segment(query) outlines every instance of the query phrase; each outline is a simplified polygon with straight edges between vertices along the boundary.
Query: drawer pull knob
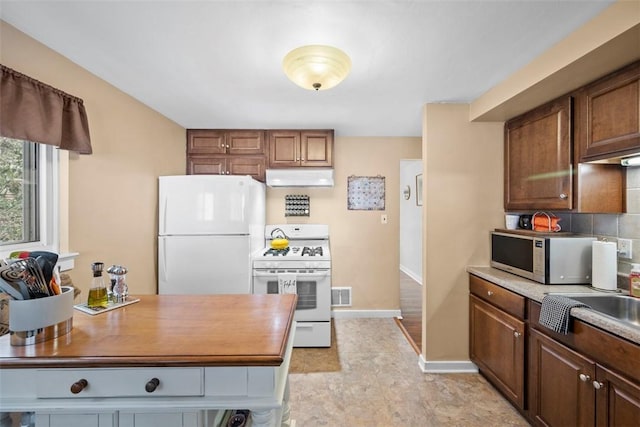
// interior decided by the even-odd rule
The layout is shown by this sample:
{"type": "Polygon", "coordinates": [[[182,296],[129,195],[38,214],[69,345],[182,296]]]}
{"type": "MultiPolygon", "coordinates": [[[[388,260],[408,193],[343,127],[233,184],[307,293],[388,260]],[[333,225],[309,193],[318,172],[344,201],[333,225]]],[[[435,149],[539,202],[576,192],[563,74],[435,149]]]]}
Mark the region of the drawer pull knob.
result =
{"type": "Polygon", "coordinates": [[[151,380],[147,382],[145,386],[145,390],[149,393],[150,393],[154,392],[157,388],[159,386],[160,382],[158,378],[152,378],[151,380]]]}
{"type": "Polygon", "coordinates": [[[592,383],[594,388],[597,390],[598,390],[604,387],[604,384],[601,382],[597,381],[593,381],[592,383]]]}
{"type": "Polygon", "coordinates": [[[80,393],[82,390],[88,386],[88,383],[86,379],[81,379],[71,385],[70,389],[71,393],[76,394],[80,393]]]}
{"type": "Polygon", "coordinates": [[[515,338],[519,338],[522,334],[520,332],[516,331],[514,331],[514,336],[515,338]]]}
{"type": "Polygon", "coordinates": [[[580,374],[579,377],[580,380],[584,382],[586,382],[590,380],[590,376],[585,374],[580,374]]]}
{"type": "Polygon", "coordinates": [[[488,291],[487,294],[489,296],[491,296],[495,293],[492,291],[488,291]]]}

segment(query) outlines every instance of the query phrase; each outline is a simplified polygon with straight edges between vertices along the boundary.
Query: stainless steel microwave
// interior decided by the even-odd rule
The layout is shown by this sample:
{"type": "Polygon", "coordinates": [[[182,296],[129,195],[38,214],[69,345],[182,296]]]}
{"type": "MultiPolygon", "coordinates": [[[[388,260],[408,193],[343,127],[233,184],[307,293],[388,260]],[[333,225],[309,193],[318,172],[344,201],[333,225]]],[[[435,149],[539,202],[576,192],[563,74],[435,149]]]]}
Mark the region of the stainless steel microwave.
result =
{"type": "Polygon", "coordinates": [[[598,239],[594,237],[572,236],[538,236],[495,231],[491,233],[491,266],[526,278],[544,284],[587,284],[591,282],[592,255],[592,242],[598,239]]]}

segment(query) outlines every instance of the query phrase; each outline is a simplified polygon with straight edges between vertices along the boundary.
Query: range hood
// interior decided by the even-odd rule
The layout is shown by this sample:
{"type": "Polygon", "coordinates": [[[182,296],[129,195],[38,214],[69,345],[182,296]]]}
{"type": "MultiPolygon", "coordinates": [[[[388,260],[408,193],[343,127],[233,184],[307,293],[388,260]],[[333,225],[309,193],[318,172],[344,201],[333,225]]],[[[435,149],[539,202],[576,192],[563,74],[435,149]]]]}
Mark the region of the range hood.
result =
{"type": "Polygon", "coordinates": [[[266,169],[266,185],[272,187],[333,187],[334,183],[333,174],[334,170],[330,168],[291,168],[287,169],[266,169]]]}

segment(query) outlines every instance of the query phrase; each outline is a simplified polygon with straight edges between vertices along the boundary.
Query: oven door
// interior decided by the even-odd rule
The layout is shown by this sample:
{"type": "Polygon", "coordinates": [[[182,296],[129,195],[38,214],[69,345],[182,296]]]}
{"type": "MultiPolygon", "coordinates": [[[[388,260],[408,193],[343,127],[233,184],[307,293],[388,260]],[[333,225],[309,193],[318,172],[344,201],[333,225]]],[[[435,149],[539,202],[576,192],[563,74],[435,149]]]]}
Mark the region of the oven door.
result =
{"type": "Polygon", "coordinates": [[[331,273],[329,269],[292,269],[281,268],[277,269],[253,269],[253,294],[278,294],[279,290],[279,275],[286,274],[288,280],[294,273],[296,278],[296,292],[298,296],[295,317],[295,321],[329,321],[331,314],[331,273]]]}

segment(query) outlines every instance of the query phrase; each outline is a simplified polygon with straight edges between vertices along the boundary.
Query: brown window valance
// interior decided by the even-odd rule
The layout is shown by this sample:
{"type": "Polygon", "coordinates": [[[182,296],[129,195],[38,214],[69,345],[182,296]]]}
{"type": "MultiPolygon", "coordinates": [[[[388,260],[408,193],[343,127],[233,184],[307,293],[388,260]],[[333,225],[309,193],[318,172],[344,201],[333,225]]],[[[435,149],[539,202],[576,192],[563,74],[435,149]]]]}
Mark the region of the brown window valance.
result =
{"type": "Polygon", "coordinates": [[[83,154],[92,154],[87,116],[82,100],[0,64],[0,135],[5,137],[43,143],[83,154]]]}

